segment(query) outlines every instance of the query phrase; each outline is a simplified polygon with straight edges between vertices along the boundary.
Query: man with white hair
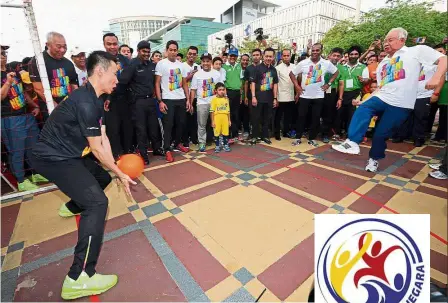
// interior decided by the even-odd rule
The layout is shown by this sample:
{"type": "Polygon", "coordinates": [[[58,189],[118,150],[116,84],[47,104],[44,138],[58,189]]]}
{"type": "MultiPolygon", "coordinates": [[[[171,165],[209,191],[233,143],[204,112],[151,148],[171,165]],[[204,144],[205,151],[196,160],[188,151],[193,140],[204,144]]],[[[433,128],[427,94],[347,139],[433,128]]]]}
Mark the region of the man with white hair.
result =
{"type": "Polygon", "coordinates": [[[366,170],[372,172],[376,172],[378,168],[378,160],[385,157],[386,141],[392,134],[394,130],[405,121],[414,107],[416,98],[420,71],[422,65],[437,65],[437,69],[432,77],[426,84],[426,89],[435,89],[447,70],[447,57],[431,48],[423,45],[411,47],[406,47],[407,31],[402,28],[393,28],[388,34],[383,43],[387,57],[378,65],[377,73],[378,90],[373,93],[371,97],[356,110],[349,127],[347,140],[341,144],[331,146],[337,151],[348,154],[360,154],[359,144],[362,140],[368,128],[372,116],[382,116],[375,129],[366,170]]]}
{"type": "MultiPolygon", "coordinates": [[[[62,34],[55,32],[51,32],[47,34],[47,40],[46,44],[47,50],[43,52],[43,55],[52,96],[56,106],[70,94],[74,90],[79,87],[78,76],[75,70],[74,64],[64,56],[67,51],[67,45],[64,37],[62,34]]],[[[39,98],[39,105],[44,116],[44,121],[48,116],[48,110],[46,106],[46,100],[44,95],[44,91],[37,65],[35,56],[30,63],[29,71],[34,90],[37,94],[39,98]]]]}

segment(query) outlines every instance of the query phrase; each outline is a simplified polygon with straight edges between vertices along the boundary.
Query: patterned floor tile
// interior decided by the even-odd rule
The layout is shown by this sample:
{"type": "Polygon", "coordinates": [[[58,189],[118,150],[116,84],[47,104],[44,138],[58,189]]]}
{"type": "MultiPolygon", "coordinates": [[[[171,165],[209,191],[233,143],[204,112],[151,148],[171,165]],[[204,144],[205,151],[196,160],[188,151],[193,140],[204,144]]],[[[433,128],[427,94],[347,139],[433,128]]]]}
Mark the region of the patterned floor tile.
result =
{"type": "Polygon", "coordinates": [[[431,157],[435,157],[439,155],[443,150],[443,147],[428,146],[424,146],[424,148],[419,152],[417,154],[422,156],[431,157]]]}
{"type": "Polygon", "coordinates": [[[16,224],[16,220],[18,216],[21,205],[22,204],[16,204],[11,206],[3,207],[1,209],[1,247],[7,247],[9,243],[14,230],[16,224]]]}
{"type": "Polygon", "coordinates": [[[134,199],[137,203],[139,203],[147,201],[152,199],[155,198],[152,194],[140,180],[136,180],[137,184],[137,185],[131,187],[131,192],[134,199]]]}
{"type": "Polygon", "coordinates": [[[385,205],[399,190],[379,184],[365,194],[369,199],[362,197],[349,206],[349,209],[356,212],[364,214],[374,214],[381,209],[382,205],[385,205]]]}
{"type": "Polygon", "coordinates": [[[405,164],[394,171],[394,175],[396,175],[404,178],[411,179],[418,173],[422,170],[421,169],[425,166],[425,164],[413,161],[409,161],[405,163],[405,164]]]}

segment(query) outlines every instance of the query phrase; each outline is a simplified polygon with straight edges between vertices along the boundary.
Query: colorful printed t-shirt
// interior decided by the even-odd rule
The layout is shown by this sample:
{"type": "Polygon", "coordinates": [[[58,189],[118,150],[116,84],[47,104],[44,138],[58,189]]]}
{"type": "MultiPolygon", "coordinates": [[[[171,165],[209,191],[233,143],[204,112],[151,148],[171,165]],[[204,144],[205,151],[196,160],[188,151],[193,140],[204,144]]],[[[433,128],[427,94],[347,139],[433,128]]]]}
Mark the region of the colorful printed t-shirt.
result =
{"type": "MultiPolygon", "coordinates": [[[[73,91],[70,85],[79,85],[78,80],[78,76],[75,70],[74,64],[69,60],[67,58],[63,58],[59,60],[55,59],[49,55],[47,51],[43,51],[43,55],[53,100],[57,103],[61,102],[65,98],[73,91]]],[[[30,73],[30,78],[32,82],[42,82],[38,71],[37,64],[35,56],[31,62],[29,71],[30,73]]]]}
{"type": "Polygon", "coordinates": [[[326,83],[324,77],[327,72],[332,75],[339,70],[329,61],[324,59],[320,59],[316,64],[312,62],[310,58],[308,58],[298,63],[295,68],[293,72],[295,76],[302,75],[302,81],[301,86],[303,90],[303,94],[299,97],[309,99],[315,99],[324,98],[324,92],[321,87],[326,83]]]}
{"type": "MultiPolygon", "coordinates": [[[[184,69],[183,72],[183,74],[187,75],[184,77],[187,77],[192,73],[196,66],[197,71],[201,69],[201,66],[195,63],[194,62],[192,66],[190,66],[187,62],[183,62],[184,69]]],[[[188,80],[187,82],[189,90],[190,92],[192,80],[191,78],[189,82],[188,80]]]]}
{"type": "Polygon", "coordinates": [[[183,88],[182,84],[183,78],[187,76],[184,67],[182,63],[178,61],[172,62],[166,58],[158,62],[155,70],[155,74],[161,77],[162,99],[173,99],[177,100],[186,98],[183,88]]]}
{"type": "Polygon", "coordinates": [[[255,83],[255,92],[258,103],[272,103],[274,98],[273,90],[274,84],[278,84],[278,76],[276,68],[272,65],[268,66],[262,63],[255,67],[252,71],[249,81],[255,83]]]}
{"type": "Polygon", "coordinates": [[[60,161],[70,159],[74,159],[83,157],[90,153],[87,137],[96,137],[101,136],[101,129],[104,119],[103,99],[97,97],[95,90],[89,82],[75,91],[65,100],[58,105],[53,111],[46,122],[39,136],[38,141],[33,149],[33,154],[37,157],[52,161],[60,161]]]}
{"type": "Polygon", "coordinates": [[[379,65],[377,69],[377,79],[379,90],[376,96],[386,103],[393,106],[411,109],[414,108],[418,87],[419,77],[422,65],[433,65],[439,58],[444,55],[427,46],[421,45],[411,47],[404,46],[399,50],[390,58],[386,57],[379,65]]]}
{"type": "Polygon", "coordinates": [[[207,72],[202,69],[195,73],[192,79],[191,84],[191,89],[196,89],[197,105],[206,104],[210,104],[210,102],[213,97],[215,84],[219,82],[220,76],[220,72],[213,69],[207,72]]]}
{"type": "Polygon", "coordinates": [[[230,114],[230,109],[229,102],[228,98],[223,97],[223,98],[216,96],[214,96],[211,101],[211,105],[210,110],[211,113],[214,113],[214,115],[222,114],[226,114],[226,115],[230,114]]]}
{"type": "MultiPolygon", "coordinates": [[[[1,100],[1,118],[5,117],[16,116],[21,115],[26,113],[26,101],[24,93],[24,89],[23,84],[20,77],[17,72],[13,79],[13,83],[11,84],[5,99],[1,100]]],[[[7,72],[1,71],[1,86],[5,85],[7,77],[7,72]]]]}
{"type": "Polygon", "coordinates": [[[425,88],[426,84],[433,76],[436,71],[437,67],[436,65],[422,65],[420,70],[418,86],[417,99],[426,98],[430,98],[434,92],[434,90],[428,90],[425,88]]]}

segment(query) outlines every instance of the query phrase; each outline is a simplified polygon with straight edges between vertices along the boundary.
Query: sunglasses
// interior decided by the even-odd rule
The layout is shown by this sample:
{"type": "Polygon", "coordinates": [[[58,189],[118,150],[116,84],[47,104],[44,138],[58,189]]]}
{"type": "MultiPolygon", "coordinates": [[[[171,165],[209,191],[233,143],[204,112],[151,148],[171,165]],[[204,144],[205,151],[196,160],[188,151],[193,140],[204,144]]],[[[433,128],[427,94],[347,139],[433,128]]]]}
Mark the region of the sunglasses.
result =
{"type": "Polygon", "coordinates": [[[7,56],[8,52],[6,50],[2,50],[1,53],[2,56],[7,56]]]}

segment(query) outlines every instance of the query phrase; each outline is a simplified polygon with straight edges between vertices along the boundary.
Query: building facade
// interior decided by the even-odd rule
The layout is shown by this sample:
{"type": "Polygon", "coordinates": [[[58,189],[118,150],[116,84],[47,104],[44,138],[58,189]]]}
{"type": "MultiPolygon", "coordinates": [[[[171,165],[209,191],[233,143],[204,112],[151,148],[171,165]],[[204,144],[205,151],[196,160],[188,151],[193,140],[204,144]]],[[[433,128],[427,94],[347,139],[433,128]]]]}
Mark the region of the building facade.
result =
{"type": "Polygon", "coordinates": [[[211,53],[218,53],[224,46],[224,42],[223,38],[225,34],[232,33],[234,38],[233,44],[236,46],[240,45],[245,39],[255,39],[254,30],[260,28],[264,28],[264,35],[269,35],[269,38],[276,38],[283,43],[290,45],[295,42],[299,51],[306,48],[309,40],[316,42],[321,40],[326,32],[334,26],[338,21],[350,18],[354,18],[356,14],[356,9],[335,1],[329,0],[303,0],[301,3],[275,12],[266,16],[244,23],[237,25],[225,30],[212,34],[208,36],[208,51],[211,53]]]}
{"type": "Polygon", "coordinates": [[[187,17],[183,17],[175,20],[144,38],[146,40],[150,42],[152,51],[158,50],[164,52],[166,43],[171,40],[174,40],[178,42],[180,48],[185,48],[192,45],[198,46],[204,51],[208,50],[207,39],[209,35],[227,28],[231,27],[231,25],[216,22],[212,22],[213,18],[187,17]]]}
{"type": "Polygon", "coordinates": [[[123,17],[109,20],[110,32],[113,32],[118,38],[120,44],[127,44],[131,46],[135,47],[137,43],[145,37],[158,30],[171,22],[176,19],[175,17],[157,16],[130,16],[128,17],[123,17]]]}
{"type": "Polygon", "coordinates": [[[239,0],[233,5],[225,11],[220,15],[220,19],[221,23],[236,25],[254,20],[275,12],[279,5],[262,0],[239,0]]]}

